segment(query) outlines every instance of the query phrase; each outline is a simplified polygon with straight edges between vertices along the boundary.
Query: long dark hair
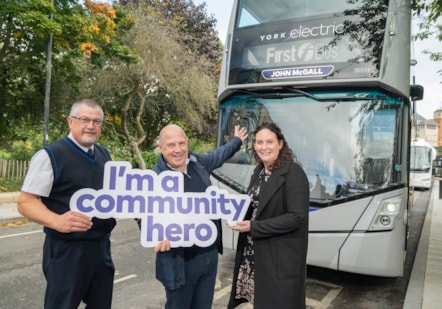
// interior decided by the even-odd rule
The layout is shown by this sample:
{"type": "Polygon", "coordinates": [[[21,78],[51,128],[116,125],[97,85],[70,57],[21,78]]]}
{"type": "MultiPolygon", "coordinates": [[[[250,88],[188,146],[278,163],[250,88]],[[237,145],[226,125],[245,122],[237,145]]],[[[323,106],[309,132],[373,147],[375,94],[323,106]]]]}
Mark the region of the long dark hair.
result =
{"type": "MultiPolygon", "coordinates": [[[[293,152],[288,145],[282,132],[278,125],[274,123],[264,122],[256,127],[253,133],[255,143],[256,134],[260,131],[264,129],[268,129],[276,135],[278,142],[283,141],[283,146],[280,151],[278,156],[274,163],[270,168],[271,170],[282,167],[288,162],[292,160],[299,164],[298,160],[296,156],[293,152]]],[[[253,147],[254,156],[258,163],[261,163],[261,161],[253,147]]]]}

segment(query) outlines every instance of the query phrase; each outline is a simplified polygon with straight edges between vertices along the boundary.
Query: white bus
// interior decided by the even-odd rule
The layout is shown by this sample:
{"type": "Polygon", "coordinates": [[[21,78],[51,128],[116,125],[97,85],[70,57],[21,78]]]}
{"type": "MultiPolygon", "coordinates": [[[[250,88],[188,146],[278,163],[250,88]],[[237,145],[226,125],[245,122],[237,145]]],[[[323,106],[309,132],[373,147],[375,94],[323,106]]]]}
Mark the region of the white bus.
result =
{"type": "Polygon", "coordinates": [[[430,189],[432,184],[432,178],[433,162],[436,158],[437,151],[427,142],[423,139],[414,139],[411,141],[410,152],[410,188],[417,188],[430,189]]]}
{"type": "MultiPolygon", "coordinates": [[[[307,264],[342,271],[388,277],[402,276],[406,249],[408,218],[408,192],[410,132],[410,98],[417,100],[422,98],[423,88],[416,85],[410,86],[410,39],[411,1],[331,0],[235,0],[226,40],[221,72],[218,97],[219,110],[217,146],[230,139],[235,124],[242,124],[251,132],[262,122],[273,121],[281,127],[289,145],[301,162],[311,184],[308,259],[307,264]]],[[[232,192],[245,193],[255,163],[252,154],[252,135],[241,150],[213,174],[213,183],[232,192]]],[[[227,229],[223,233],[224,246],[232,248],[236,247],[236,234],[227,229]]]]}

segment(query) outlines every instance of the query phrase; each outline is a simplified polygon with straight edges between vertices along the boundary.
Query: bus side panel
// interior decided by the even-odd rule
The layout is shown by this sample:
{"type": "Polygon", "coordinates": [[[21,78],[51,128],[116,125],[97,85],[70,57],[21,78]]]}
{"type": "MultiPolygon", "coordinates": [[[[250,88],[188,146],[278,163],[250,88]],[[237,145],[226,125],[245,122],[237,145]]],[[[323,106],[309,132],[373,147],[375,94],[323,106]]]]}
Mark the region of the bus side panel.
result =
{"type": "Polygon", "coordinates": [[[307,257],[307,264],[313,266],[322,267],[331,269],[336,270],[338,269],[339,255],[339,249],[345,241],[348,236],[348,233],[309,233],[309,239],[307,257]]]}
{"type": "Polygon", "coordinates": [[[339,255],[340,249],[344,244],[349,234],[354,228],[355,224],[363,214],[366,208],[370,203],[371,197],[366,198],[354,201],[344,204],[331,206],[310,212],[309,217],[309,240],[307,258],[307,264],[309,265],[337,270],[339,269],[339,255]]]}
{"type": "Polygon", "coordinates": [[[398,190],[387,192],[373,197],[356,201],[350,204],[354,208],[348,209],[349,205],[335,206],[311,213],[310,220],[312,226],[309,237],[308,265],[312,265],[356,273],[391,277],[402,276],[403,270],[403,260],[405,256],[406,228],[407,224],[407,187],[398,190]],[[379,207],[385,201],[394,200],[401,200],[400,209],[395,217],[393,230],[373,232],[373,223],[377,220],[379,207]],[[351,214],[353,209],[358,209],[360,217],[346,216],[346,214],[351,214]],[[319,226],[323,229],[318,234],[319,226]],[[329,220],[334,217],[338,220],[329,220]],[[312,229],[317,231],[312,233],[312,229]]]}
{"type": "Polygon", "coordinates": [[[406,243],[408,219],[408,188],[403,188],[398,190],[388,192],[376,196],[362,218],[355,227],[355,231],[350,234],[340,251],[338,270],[356,273],[389,277],[398,277],[403,275],[404,260],[406,253],[406,243]],[[394,219],[394,225],[392,230],[382,231],[373,231],[373,224],[379,221],[379,215],[377,211],[383,202],[394,201],[399,199],[401,202],[400,208],[394,219]]]}
{"type": "Polygon", "coordinates": [[[405,252],[403,246],[406,230],[404,225],[398,224],[393,231],[369,233],[352,233],[341,250],[339,262],[339,270],[348,272],[378,276],[391,277],[399,277],[403,275],[405,252]]]}
{"type": "Polygon", "coordinates": [[[349,232],[353,230],[355,225],[363,214],[373,197],[368,197],[338,205],[335,205],[312,211],[310,211],[309,218],[309,232],[349,232]]]}

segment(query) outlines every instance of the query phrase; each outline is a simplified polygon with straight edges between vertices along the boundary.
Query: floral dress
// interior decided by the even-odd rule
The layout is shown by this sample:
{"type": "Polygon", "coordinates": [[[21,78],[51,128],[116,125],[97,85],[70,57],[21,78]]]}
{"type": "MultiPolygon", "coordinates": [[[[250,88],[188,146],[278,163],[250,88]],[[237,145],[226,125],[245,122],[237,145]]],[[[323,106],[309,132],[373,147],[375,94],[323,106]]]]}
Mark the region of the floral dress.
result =
{"type": "MultiPolygon", "coordinates": [[[[254,250],[253,241],[249,233],[247,233],[247,242],[244,248],[242,259],[240,264],[239,269],[236,286],[236,295],[235,295],[237,299],[246,299],[249,303],[254,304],[254,275],[255,271],[254,258],[254,250]]],[[[258,207],[259,207],[259,195],[262,187],[267,181],[270,175],[265,173],[263,168],[260,172],[257,180],[255,184],[250,188],[249,193],[251,200],[251,204],[250,204],[253,209],[251,220],[253,221],[255,219],[258,207]]]]}

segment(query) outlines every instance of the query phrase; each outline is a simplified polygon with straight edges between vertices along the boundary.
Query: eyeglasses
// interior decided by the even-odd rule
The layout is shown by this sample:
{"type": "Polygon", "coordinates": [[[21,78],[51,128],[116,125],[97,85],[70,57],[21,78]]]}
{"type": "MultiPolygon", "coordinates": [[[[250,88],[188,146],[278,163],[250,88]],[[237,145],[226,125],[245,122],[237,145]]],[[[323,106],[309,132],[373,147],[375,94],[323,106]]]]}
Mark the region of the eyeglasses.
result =
{"type": "Polygon", "coordinates": [[[71,115],[70,117],[79,121],[81,124],[88,125],[92,122],[94,126],[102,126],[103,122],[102,120],[98,119],[94,119],[94,120],[87,118],[83,117],[79,117],[73,116],[71,115]]]}

